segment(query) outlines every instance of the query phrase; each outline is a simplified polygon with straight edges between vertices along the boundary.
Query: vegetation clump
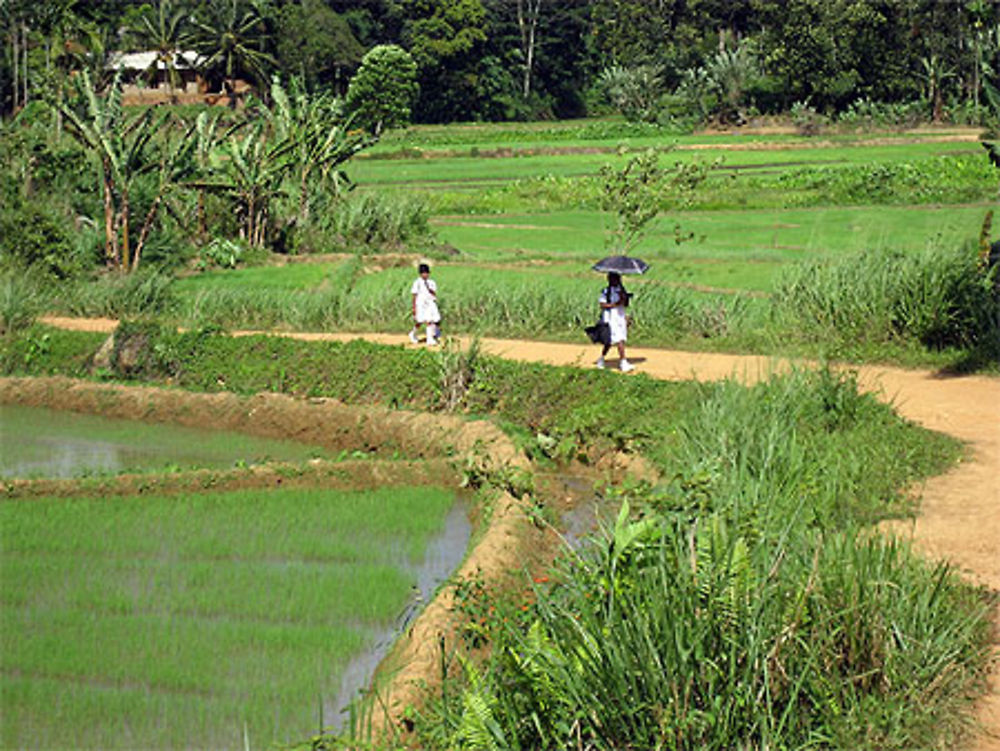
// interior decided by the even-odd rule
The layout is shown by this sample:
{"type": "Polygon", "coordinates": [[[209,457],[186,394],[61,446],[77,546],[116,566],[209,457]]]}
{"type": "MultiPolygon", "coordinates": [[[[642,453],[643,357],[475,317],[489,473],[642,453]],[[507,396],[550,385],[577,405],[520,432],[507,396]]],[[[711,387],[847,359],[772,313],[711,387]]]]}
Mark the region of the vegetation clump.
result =
{"type": "MultiPolygon", "coordinates": [[[[524,597],[481,592],[474,612],[485,613],[474,633],[492,647],[482,661],[466,661],[417,724],[423,741],[435,748],[666,747],[680,749],[807,745],[818,740],[833,748],[903,748],[938,742],[962,732],[953,708],[962,705],[985,664],[989,603],[945,564],[929,565],[901,544],[875,536],[862,525],[892,510],[886,489],[850,467],[884,466],[871,452],[890,430],[894,446],[903,434],[870,413],[886,409],[859,395],[852,380],[824,372],[775,378],[748,391],[727,383],[710,388],[679,428],[684,438],[673,447],[675,478],[660,486],[624,489],[618,517],[578,549],[569,549],[553,573],[532,583],[524,597]]],[[[924,454],[925,471],[940,459],[932,450],[924,454]]]]}

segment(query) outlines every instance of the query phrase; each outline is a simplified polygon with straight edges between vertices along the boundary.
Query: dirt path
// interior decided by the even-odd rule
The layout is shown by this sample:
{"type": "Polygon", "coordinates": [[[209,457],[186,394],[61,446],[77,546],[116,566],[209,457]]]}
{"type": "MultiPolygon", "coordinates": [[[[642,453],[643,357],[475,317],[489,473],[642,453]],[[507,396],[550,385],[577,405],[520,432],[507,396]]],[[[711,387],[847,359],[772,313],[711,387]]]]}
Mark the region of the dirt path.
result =
{"type": "MultiPolygon", "coordinates": [[[[859,383],[893,404],[900,415],[928,428],[955,436],[969,445],[969,457],[949,472],[925,482],[920,515],[914,522],[893,525],[893,530],[913,539],[917,547],[933,559],[948,559],[973,581],[1000,592],[1000,379],[981,376],[944,377],[927,371],[915,371],[879,366],[858,367],[859,383]]],[[[732,376],[749,383],[788,366],[789,362],[768,357],[686,352],[646,348],[630,348],[629,355],[639,372],[667,380],[716,380],[732,376]]],[[[484,352],[514,360],[591,367],[596,354],[595,346],[490,339],[480,341],[484,352]]],[[[1000,642],[994,641],[994,668],[990,677],[990,690],[980,705],[978,716],[985,730],[966,751],[1000,751],[1000,642]]],[[[305,340],[346,340],[361,338],[385,344],[409,346],[404,335],[382,334],[316,334],[298,333],[286,335],[305,340]]],[[[69,328],[112,331],[116,322],[103,319],[80,320],[52,318],[45,322],[69,328]]]]}

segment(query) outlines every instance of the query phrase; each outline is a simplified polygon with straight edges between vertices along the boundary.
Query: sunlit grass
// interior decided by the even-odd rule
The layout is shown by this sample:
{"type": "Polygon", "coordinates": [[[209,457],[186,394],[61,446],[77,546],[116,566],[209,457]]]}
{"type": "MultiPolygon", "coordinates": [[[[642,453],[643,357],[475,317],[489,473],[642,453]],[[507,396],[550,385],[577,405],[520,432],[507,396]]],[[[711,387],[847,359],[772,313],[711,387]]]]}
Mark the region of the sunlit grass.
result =
{"type": "Polygon", "coordinates": [[[249,287],[279,289],[296,289],[320,286],[339,266],[339,262],[328,263],[292,263],[281,266],[250,267],[232,270],[217,270],[189,276],[179,279],[176,286],[179,290],[188,291],[206,288],[219,288],[228,289],[249,287]]]}

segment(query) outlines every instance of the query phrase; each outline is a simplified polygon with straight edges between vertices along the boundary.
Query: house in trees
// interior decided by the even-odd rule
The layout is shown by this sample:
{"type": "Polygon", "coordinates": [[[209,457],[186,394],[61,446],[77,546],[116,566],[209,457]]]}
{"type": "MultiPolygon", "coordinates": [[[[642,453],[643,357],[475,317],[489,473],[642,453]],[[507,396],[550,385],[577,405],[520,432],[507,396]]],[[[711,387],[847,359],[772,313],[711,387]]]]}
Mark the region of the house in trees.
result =
{"type": "Polygon", "coordinates": [[[176,52],[168,63],[157,51],[112,53],[106,66],[108,70],[121,70],[124,104],[198,103],[213,100],[222,95],[209,93],[208,81],[199,73],[200,56],[194,52],[176,52]]]}

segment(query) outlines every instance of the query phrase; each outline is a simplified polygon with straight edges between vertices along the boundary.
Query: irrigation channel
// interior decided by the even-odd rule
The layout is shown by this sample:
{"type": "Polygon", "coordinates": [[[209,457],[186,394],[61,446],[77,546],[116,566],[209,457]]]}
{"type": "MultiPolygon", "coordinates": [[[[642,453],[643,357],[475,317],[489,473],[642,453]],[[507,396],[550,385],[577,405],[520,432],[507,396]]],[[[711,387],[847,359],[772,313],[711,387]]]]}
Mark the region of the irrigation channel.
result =
{"type": "MultiPolygon", "coordinates": [[[[912,539],[917,548],[934,560],[947,560],[971,580],[994,591],[1000,591],[1000,379],[977,375],[958,376],[921,370],[907,370],[877,365],[854,367],[860,385],[891,404],[901,416],[927,428],[949,434],[965,442],[969,450],[965,459],[950,471],[927,481],[921,489],[920,515],[911,522],[887,524],[884,532],[912,539]]],[[[649,376],[670,380],[717,380],[730,378],[749,383],[791,366],[789,361],[769,357],[683,352],[630,346],[630,360],[649,376]]],[[[591,346],[482,338],[478,343],[485,353],[522,361],[591,367],[595,352],[591,346]]],[[[994,659],[987,692],[977,708],[977,718],[983,729],[966,751],[994,751],[1000,747],[1000,629],[995,628],[994,659]]],[[[281,334],[307,340],[348,340],[361,338],[382,344],[407,346],[404,334],[281,334]]],[[[416,623],[409,633],[410,647],[401,657],[415,663],[433,661],[432,648],[421,651],[421,640],[434,634],[433,630],[421,632],[416,623]]],[[[105,319],[48,319],[44,322],[74,329],[112,332],[118,322],[105,319]]],[[[510,504],[500,504],[488,534],[509,535],[510,504]]],[[[449,607],[439,596],[420,617],[434,617],[430,611],[449,607]]],[[[467,559],[463,569],[477,563],[467,559]]]]}

